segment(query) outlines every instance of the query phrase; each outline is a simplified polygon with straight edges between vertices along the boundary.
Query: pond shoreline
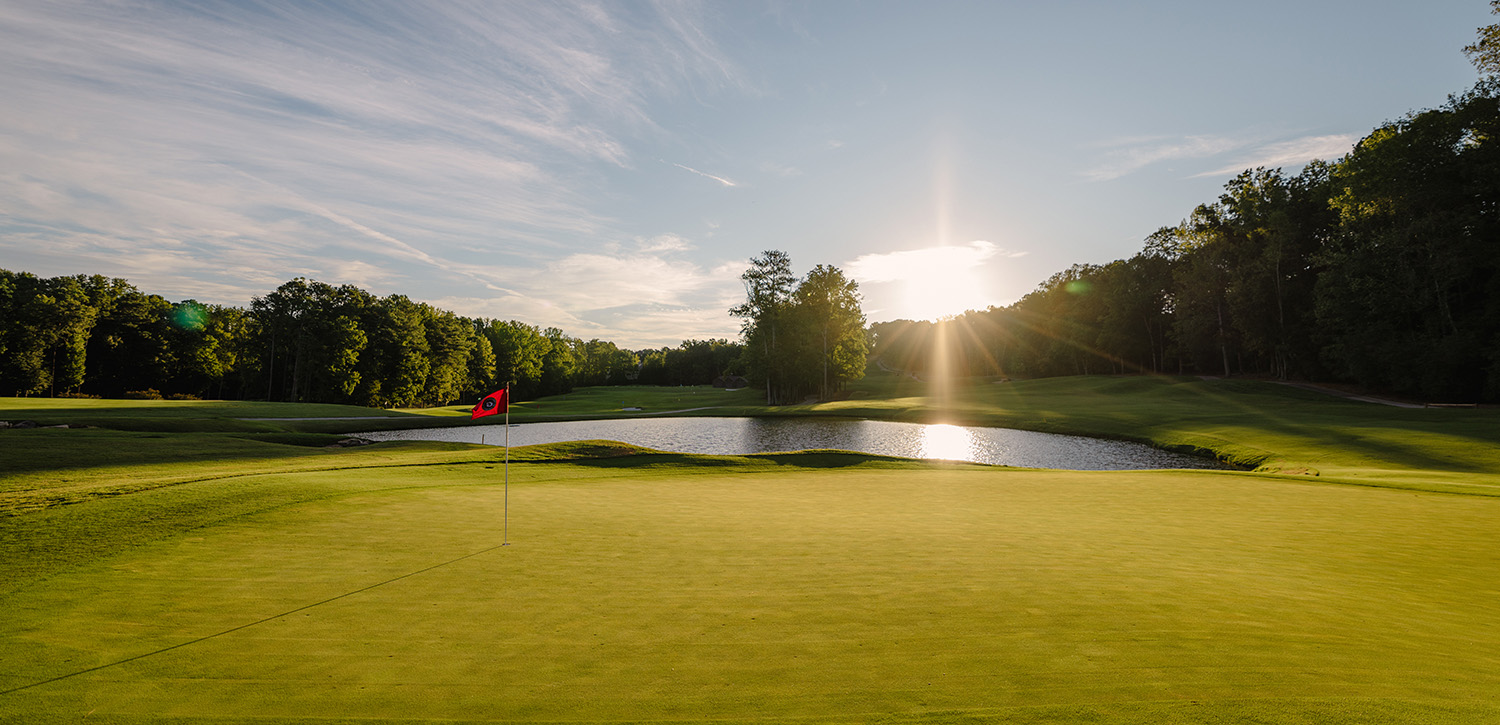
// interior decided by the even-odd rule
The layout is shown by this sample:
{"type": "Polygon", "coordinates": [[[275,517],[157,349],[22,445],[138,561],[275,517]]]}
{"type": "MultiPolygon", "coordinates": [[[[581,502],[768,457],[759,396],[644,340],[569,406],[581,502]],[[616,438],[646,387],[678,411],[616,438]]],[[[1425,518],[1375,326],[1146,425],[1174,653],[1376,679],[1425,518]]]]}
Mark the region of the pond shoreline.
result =
{"type": "MultiPolygon", "coordinates": [[[[1215,459],[1166,450],[1140,442],[999,427],[917,423],[828,416],[736,416],[662,417],[631,416],[585,420],[510,423],[508,437],[511,447],[578,440],[613,440],[637,446],[680,453],[712,455],[744,455],[805,450],[837,450],[914,459],[967,461],[981,464],[1065,470],[1137,470],[1160,469],[1237,470],[1215,459]]],[[[495,445],[506,439],[503,422],[484,425],[377,431],[357,434],[371,440],[428,440],[495,445]]]]}

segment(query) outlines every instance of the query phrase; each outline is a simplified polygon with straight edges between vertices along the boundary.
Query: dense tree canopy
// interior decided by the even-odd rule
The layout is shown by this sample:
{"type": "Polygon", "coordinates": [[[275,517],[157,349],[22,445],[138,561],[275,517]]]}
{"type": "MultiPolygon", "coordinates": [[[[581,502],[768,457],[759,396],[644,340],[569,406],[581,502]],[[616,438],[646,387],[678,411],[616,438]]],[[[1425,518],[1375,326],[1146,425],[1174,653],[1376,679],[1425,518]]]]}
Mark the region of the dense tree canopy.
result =
{"type": "Polygon", "coordinates": [[[654,385],[709,385],[722,376],[736,372],[744,349],[742,345],[721,339],[687,340],[675,348],[664,347],[657,350],[643,352],[638,383],[654,385]]]}
{"type": "Polygon", "coordinates": [[[750,268],[742,275],[746,290],[747,302],[732,309],[730,313],[743,319],[744,368],[751,382],[765,388],[768,404],[798,403],[807,395],[827,399],[864,374],[868,345],[857,285],[835,267],[819,265],[799,281],[791,272],[789,255],[776,249],[752,259],[750,268]]]}
{"type": "MultiPolygon", "coordinates": [[[[430,406],[473,400],[509,382],[519,397],[564,393],[579,385],[623,384],[640,376],[638,355],[606,341],[576,339],[555,328],[541,329],[521,322],[465,318],[397,294],[379,298],[359,288],[297,278],[252,301],[248,309],[201,304],[191,299],[175,303],[141,292],[125,280],[91,275],[42,279],[26,273],[0,270],[0,393],[20,395],[179,396],[345,403],[386,407],[430,406]]],[[[664,377],[680,378],[689,369],[696,384],[699,366],[675,359],[664,377]]],[[[721,352],[712,367],[720,374],[739,353],[736,346],[727,360],[721,352]]]]}

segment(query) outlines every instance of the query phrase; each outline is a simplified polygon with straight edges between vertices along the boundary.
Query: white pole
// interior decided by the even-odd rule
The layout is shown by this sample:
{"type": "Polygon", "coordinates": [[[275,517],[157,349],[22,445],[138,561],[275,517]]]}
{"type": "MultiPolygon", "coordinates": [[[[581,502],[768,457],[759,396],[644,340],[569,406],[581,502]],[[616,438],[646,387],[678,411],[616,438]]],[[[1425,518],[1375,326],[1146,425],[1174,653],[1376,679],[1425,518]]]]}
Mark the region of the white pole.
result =
{"type": "Polygon", "coordinates": [[[511,401],[510,396],[510,383],[507,381],[505,397],[506,406],[505,419],[505,435],[504,496],[503,546],[508,546],[508,453],[509,446],[508,442],[509,432],[509,409],[511,401]]]}

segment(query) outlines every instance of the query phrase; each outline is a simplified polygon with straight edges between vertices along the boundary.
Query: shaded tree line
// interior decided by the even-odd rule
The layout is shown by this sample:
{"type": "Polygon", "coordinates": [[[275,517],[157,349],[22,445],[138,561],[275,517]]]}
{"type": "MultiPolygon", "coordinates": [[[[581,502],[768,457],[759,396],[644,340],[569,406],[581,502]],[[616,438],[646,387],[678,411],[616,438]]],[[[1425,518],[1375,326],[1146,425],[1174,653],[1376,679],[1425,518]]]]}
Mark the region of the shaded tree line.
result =
{"type": "Polygon", "coordinates": [[[86,391],[115,395],[151,388],[202,391],[223,387],[239,361],[246,329],[245,311],[188,301],[172,303],[159,296],[143,294],[124,280],[82,275],[43,279],[27,273],[0,270],[0,391],[21,395],[54,395],[86,391]]]}
{"type": "Polygon", "coordinates": [[[768,405],[798,403],[810,395],[826,400],[840,393],[848,382],[864,376],[868,343],[858,286],[834,266],[817,265],[800,280],[792,274],[790,258],[784,251],[771,250],[754,259],[742,277],[747,295],[746,302],[730,310],[732,315],[742,318],[743,372],[752,384],[765,390],[768,405]]]}
{"type": "Polygon", "coordinates": [[[1244,172],[1226,184],[1218,201],[1198,206],[1185,221],[1152,234],[1136,256],[1102,265],[1076,265],[1056,274],[1011,306],[970,312],[939,323],[901,321],[874,324],[875,353],[885,364],[905,370],[963,375],[1037,376],[1136,372],[1247,375],[1348,383],[1440,401],[1500,401],[1500,94],[1500,83],[1491,77],[1439,107],[1381,125],[1334,163],[1314,162],[1295,175],[1261,168],[1244,172]]]}
{"type": "MultiPolygon", "coordinates": [[[[243,308],[167,300],[158,295],[144,293],[123,279],[84,275],[43,278],[0,269],[0,393],[19,395],[169,396],[339,403],[384,407],[430,406],[473,400],[511,381],[518,398],[566,393],[575,386],[633,383],[641,374],[639,355],[607,341],[577,339],[560,330],[517,322],[464,317],[400,295],[378,297],[357,287],[295,278],[243,308]]],[[[659,375],[664,378],[698,378],[696,360],[673,360],[659,375]]]]}
{"type": "Polygon", "coordinates": [[[665,347],[655,350],[639,351],[641,362],[638,382],[647,385],[709,385],[721,376],[738,373],[742,367],[741,356],[744,348],[741,344],[722,339],[686,340],[676,348],[665,347]]]}

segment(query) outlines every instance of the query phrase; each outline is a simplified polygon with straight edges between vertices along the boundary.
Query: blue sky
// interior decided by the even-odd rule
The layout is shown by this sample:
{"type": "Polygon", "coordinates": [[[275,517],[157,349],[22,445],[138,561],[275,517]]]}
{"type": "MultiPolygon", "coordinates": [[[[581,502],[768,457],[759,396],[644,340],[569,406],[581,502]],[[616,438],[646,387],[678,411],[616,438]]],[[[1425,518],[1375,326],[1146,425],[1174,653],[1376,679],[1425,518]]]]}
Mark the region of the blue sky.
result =
{"type": "Polygon", "coordinates": [[[520,320],[637,348],[738,334],[727,309],[744,297],[739,277],[751,256],[772,248],[788,251],[799,274],[816,264],[835,264],[860,281],[869,320],[933,316],[1012,302],[1067,265],[1128,258],[1157,227],[1176,224],[1241,169],[1261,165],[1297,169],[1310,158],[1336,158],[1382,121],[1440,104],[1478,78],[1460,51],[1491,18],[1483,0],[1236,2],[649,2],[213,3],[0,1],[0,267],[47,276],[84,273],[118,276],[168,298],[243,305],[296,275],[407,296],[467,315],[520,320]]]}

